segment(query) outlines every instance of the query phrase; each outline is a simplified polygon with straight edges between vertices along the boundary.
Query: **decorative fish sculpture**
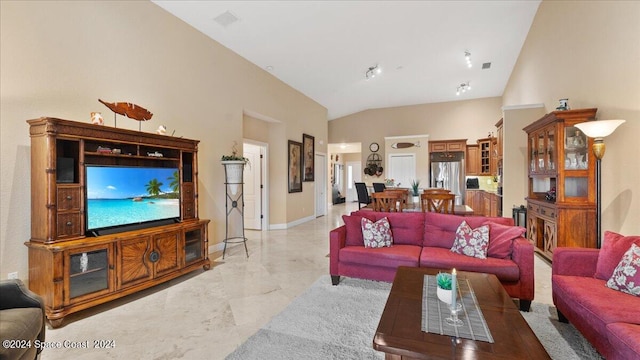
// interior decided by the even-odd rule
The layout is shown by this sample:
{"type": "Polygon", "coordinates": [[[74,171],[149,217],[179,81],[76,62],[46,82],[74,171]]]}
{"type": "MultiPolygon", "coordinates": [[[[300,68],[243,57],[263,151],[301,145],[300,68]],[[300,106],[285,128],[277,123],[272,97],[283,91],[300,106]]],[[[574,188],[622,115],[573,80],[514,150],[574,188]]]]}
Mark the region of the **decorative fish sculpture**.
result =
{"type": "Polygon", "coordinates": [[[399,142],[391,145],[392,148],[395,149],[401,149],[413,147],[420,147],[420,142],[411,143],[405,142],[399,142]]]}
{"type": "Polygon", "coordinates": [[[109,103],[102,100],[98,98],[98,101],[106,106],[115,113],[126,116],[133,119],[140,121],[146,121],[150,119],[154,115],[146,109],[138,105],[132,103],[122,102],[109,103]]]}

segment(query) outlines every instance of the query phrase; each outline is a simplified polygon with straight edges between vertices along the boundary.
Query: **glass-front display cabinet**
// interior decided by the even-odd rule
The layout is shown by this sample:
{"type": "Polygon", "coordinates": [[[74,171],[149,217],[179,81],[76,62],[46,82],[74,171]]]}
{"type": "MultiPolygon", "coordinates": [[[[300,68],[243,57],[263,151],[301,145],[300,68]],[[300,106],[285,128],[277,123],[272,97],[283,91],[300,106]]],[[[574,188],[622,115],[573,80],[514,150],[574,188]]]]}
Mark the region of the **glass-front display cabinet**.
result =
{"type": "Polygon", "coordinates": [[[555,246],[564,246],[595,247],[595,165],[590,153],[593,139],[587,137],[574,125],[582,122],[594,120],[598,109],[580,109],[578,110],[555,111],[546,115],[524,128],[528,135],[528,212],[527,231],[529,238],[542,254],[551,259],[555,246]]]}

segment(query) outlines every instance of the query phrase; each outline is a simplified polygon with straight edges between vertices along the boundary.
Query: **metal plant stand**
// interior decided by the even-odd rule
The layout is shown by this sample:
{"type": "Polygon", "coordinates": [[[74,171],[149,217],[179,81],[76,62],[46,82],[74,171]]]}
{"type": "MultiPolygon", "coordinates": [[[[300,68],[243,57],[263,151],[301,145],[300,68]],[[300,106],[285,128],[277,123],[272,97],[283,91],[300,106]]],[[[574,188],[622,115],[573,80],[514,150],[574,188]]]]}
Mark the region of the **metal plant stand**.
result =
{"type": "Polygon", "coordinates": [[[226,252],[227,244],[236,244],[243,243],[244,245],[246,256],[249,257],[247,245],[246,246],[247,239],[244,232],[244,205],[243,176],[244,161],[222,161],[225,168],[225,182],[226,198],[225,202],[226,218],[226,232],[224,241],[223,260],[226,252]],[[239,217],[240,223],[240,228],[235,230],[235,236],[230,236],[230,220],[239,217]]]}

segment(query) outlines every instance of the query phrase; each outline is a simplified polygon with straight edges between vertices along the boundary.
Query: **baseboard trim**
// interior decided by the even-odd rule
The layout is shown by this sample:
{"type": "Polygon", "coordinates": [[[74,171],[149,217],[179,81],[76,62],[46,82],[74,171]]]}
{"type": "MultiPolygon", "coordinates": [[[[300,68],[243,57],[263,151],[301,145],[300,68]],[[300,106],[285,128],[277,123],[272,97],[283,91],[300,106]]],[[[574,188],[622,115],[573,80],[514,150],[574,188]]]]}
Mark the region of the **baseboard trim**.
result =
{"type": "Polygon", "coordinates": [[[315,220],[315,215],[312,215],[307,217],[295,220],[289,223],[283,224],[270,224],[269,226],[269,230],[284,230],[304,223],[310,221],[315,220]]]}

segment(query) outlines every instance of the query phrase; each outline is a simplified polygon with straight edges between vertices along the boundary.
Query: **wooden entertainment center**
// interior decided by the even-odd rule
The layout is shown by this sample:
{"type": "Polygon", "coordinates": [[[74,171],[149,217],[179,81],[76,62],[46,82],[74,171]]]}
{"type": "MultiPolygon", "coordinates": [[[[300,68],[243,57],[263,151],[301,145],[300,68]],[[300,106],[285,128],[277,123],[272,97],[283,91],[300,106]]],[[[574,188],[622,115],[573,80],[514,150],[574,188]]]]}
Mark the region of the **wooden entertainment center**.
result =
{"type": "Polygon", "coordinates": [[[54,328],[60,326],[66,315],[131,294],[169,280],[202,267],[207,271],[210,267],[208,252],[208,220],[198,218],[197,163],[197,146],[200,141],[45,117],[29,121],[31,142],[31,240],[25,243],[29,254],[29,287],[44,299],[46,316],[54,328]],[[104,233],[87,231],[87,189],[85,169],[87,165],[166,168],[176,168],[179,173],[179,219],[114,229],[104,233]]]}

